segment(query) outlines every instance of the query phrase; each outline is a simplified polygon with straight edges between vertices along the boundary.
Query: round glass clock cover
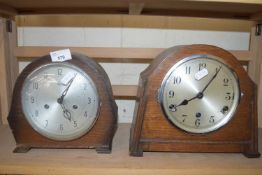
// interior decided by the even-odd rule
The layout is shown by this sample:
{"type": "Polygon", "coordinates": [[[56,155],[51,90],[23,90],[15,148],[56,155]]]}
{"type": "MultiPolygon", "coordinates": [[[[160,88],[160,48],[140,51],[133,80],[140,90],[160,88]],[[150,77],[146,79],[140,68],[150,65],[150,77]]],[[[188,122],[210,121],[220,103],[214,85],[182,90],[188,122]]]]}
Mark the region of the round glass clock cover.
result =
{"type": "Polygon", "coordinates": [[[91,129],[97,118],[99,110],[99,98],[97,90],[93,81],[86,73],[79,68],[71,64],[65,63],[52,63],[39,67],[29,74],[23,85],[21,95],[23,112],[27,120],[36,131],[45,137],[56,140],[70,140],[78,138],[85,134],[91,129]]]}
{"type": "Polygon", "coordinates": [[[233,71],[220,59],[216,57],[205,55],[195,55],[183,59],[175,64],[167,73],[161,85],[160,92],[160,99],[163,111],[170,122],[179,128],[188,132],[195,133],[207,133],[218,129],[228,123],[233,116],[239,103],[240,93],[238,79],[233,71]]]}

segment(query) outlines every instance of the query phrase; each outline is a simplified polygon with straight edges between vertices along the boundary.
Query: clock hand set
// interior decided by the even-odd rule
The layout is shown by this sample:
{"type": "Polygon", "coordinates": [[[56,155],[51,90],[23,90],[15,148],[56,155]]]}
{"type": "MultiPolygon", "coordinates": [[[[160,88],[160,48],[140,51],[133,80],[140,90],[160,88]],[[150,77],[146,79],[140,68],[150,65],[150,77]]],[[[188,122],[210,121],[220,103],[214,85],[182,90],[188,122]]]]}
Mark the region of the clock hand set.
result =
{"type": "Polygon", "coordinates": [[[206,85],[201,92],[197,93],[197,95],[189,99],[185,99],[179,104],[174,107],[176,107],[184,105],[185,105],[189,104],[187,103],[197,98],[200,99],[202,98],[204,94],[203,94],[204,92],[211,83],[216,77],[220,70],[221,70],[221,65],[217,71],[216,69],[216,73],[214,75],[206,85]]]}
{"type": "Polygon", "coordinates": [[[60,105],[62,108],[63,112],[63,116],[70,121],[72,120],[71,114],[69,110],[65,108],[64,104],[63,103],[64,98],[67,94],[67,93],[73,82],[77,74],[75,74],[74,77],[71,78],[67,84],[68,84],[68,85],[64,91],[63,92],[61,96],[61,97],[58,98],[57,101],[60,105]]]}
{"type": "Polygon", "coordinates": [[[65,96],[66,96],[67,93],[72,84],[72,83],[75,78],[77,74],[75,74],[74,77],[73,77],[69,80],[67,88],[64,90],[60,98],[57,99],[59,100],[57,100],[59,104],[62,104],[65,96]]]}
{"type": "Polygon", "coordinates": [[[176,107],[184,105],[185,105],[189,104],[187,103],[197,98],[201,99],[203,97],[203,93],[201,92],[200,91],[197,95],[189,99],[185,99],[178,105],[176,107]]]}

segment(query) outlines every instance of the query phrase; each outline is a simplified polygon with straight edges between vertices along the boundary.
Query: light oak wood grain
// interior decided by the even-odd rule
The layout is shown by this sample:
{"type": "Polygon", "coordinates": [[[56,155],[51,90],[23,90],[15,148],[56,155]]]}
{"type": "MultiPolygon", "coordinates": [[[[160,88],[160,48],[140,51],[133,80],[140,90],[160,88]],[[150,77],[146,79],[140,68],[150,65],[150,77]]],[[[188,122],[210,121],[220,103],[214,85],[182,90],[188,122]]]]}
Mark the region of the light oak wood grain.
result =
{"type": "Polygon", "coordinates": [[[225,19],[195,18],[197,17],[185,17],[157,16],[135,15],[94,15],[90,14],[90,15],[30,15],[22,15],[16,16],[16,22],[18,26],[25,27],[112,27],[135,28],[149,28],[172,29],[200,30],[226,31],[250,32],[250,27],[251,29],[253,23],[247,20],[225,19]]]}
{"type": "Polygon", "coordinates": [[[136,85],[112,85],[113,94],[115,98],[122,99],[134,99],[136,98],[138,86],[136,85]]]}
{"type": "Polygon", "coordinates": [[[123,175],[130,175],[165,174],[169,175],[174,174],[190,175],[195,174],[203,175],[214,174],[220,175],[233,174],[240,175],[244,174],[257,175],[261,175],[262,171],[262,158],[256,159],[249,159],[240,154],[225,154],[197,153],[193,154],[187,153],[144,153],[144,157],[138,158],[129,156],[128,147],[130,125],[125,124],[121,124],[118,129],[114,139],[112,153],[107,155],[101,155],[96,153],[95,150],[89,149],[33,149],[29,152],[25,154],[15,154],[11,152],[15,147],[15,143],[8,125],[0,126],[0,173],[3,174],[83,174],[106,175],[110,174],[123,175]]]}
{"type": "Polygon", "coordinates": [[[258,88],[258,123],[260,127],[262,124],[262,107],[261,109],[262,101],[262,90],[261,92],[262,86],[262,79],[261,81],[262,73],[262,52],[261,48],[262,42],[262,36],[260,35],[257,36],[255,33],[255,27],[253,27],[251,31],[250,51],[250,57],[251,55],[252,59],[249,64],[249,68],[248,71],[249,75],[256,84],[257,84],[258,88]]]}
{"type": "Polygon", "coordinates": [[[17,29],[13,28],[13,32],[9,32],[6,30],[6,26],[7,20],[5,19],[1,19],[0,17],[0,77],[1,83],[0,90],[1,112],[1,116],[2,122],[6,124],[7,122],[6,118],[7,118],[8,113],[12,95],[12,91],[15,81],[16,78],[18,74],[18,63],[12,52],[11,48],[13,48],[16,44],[16,30],[17,29]]]}
{"type": "MultiPolygon", "coordinates": [[[[118,59],[123,59],[150,60],[154,59],[158,54],[162,52],[166,48],[104,48],[92,47],[94,48],[88,47],[69,47],[72,52],[76,52],[88,55],[88,56],[92,58],[113,59],[111,58],[118,59]]],[[[42,56],[47,54],[51,51],[60,50],[60,49],[64,49],[66,47],[49,47],[27,46],[22,46],[20,47],[16,47],[14,51],[16,57],[25,58],[33,58],[42,56]]],[[[233,51],[232,49],[231,53],[240,60],[243,61],[251,61],[250,52],[248,51],[235,50],[233,51]]]]}
{"type": "Polygon", "coordinates": [[[140,15],[143,9],[144,5],[144,3],[130,3],[129,6],[129,15],[140,15]]]}

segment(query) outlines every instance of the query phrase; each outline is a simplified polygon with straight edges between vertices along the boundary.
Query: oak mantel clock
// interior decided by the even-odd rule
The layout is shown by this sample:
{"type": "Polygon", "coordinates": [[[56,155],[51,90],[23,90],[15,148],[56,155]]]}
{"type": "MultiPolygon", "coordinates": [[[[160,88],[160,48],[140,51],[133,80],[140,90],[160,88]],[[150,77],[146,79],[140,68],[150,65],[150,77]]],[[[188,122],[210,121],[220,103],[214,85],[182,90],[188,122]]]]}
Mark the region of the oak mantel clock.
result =
{"type": "Polygon", "coordinates": [[[147,69],[141,73],[136,106],[135,117],[132,123],[130,141],[130,154],[134,156],[142,156],[144,151],[163,151],[186,152],[241,152],[248,157],[259,157],[257,135],[257,115],[256,86],[251,80],[239,61],[230,53],[218,47],[207,45],[190,45],[188,46],[179,46],[168,49],[159,55],[147,69]]]}
{"type": "Polygon", "coordinates": [[[111,86],[109,79],[102,67],[90,58],[77,54],[72,54],[72,59],[64,62],[52,62],[49,55],[40,58],[28,65],[19,76],[15,85],[10,113],[9,112],[8,120],[17,144],[17,146],[14,152],[26,152],[31,148],[95,148],[98,153],[111,153],[112,140],[117,126],[117,106],[113,98],[111,86]]]}

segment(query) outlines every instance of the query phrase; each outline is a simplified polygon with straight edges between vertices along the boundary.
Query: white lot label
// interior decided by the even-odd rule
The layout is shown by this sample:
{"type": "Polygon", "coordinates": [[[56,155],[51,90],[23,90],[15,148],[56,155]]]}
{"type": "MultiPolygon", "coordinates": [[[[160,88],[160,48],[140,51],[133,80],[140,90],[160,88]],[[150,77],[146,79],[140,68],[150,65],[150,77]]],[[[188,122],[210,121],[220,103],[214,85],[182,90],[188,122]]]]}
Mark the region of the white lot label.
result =
{"type": "Polygon", "coordinates": [[[71,53],[69,49],[63,49],[65,50],[60,50],[52,52],[50,52],[50,57],[51,55],[52,62],[61,62],[69,60],[73,59],[72,58],[71,53]]]}
{"type": "Polygon", "coordinates": [[[198,71],[195,75],[195,79],[197,80],[201,80],[203,78],[207,75],[208,75],[208,70],[205,68],[201,69],[203,70],[198,71]]]}

